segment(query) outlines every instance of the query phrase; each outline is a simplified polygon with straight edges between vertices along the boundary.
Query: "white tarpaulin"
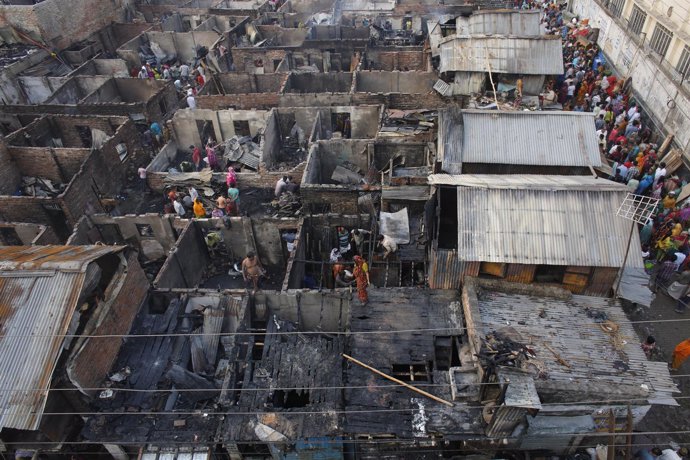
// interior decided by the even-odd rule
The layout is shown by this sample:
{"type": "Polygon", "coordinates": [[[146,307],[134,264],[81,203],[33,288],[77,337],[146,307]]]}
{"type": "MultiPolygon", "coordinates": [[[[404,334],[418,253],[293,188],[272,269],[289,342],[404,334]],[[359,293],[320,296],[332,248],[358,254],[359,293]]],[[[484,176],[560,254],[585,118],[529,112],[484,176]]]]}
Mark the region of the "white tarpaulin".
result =
{"type": "Polygon", "coordinates": [[[406,207],[395,213],[380,212],[380,233],[390,237],[398,244],[408,244],[410,240],[410,234],[408,213],[406,207]]]}

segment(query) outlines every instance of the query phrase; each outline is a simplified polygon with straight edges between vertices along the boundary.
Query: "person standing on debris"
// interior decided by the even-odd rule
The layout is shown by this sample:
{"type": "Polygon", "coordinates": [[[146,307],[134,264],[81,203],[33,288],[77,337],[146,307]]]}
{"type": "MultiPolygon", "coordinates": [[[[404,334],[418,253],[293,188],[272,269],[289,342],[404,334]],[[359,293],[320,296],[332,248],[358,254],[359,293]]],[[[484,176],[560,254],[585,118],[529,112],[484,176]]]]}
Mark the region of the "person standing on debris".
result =
{"type": "Polygon", "coordinates": [[[224,207],[219,207],[221,206],[216,205],[212,211],[211,216],[211,217],[218,218],[224,217],[225,215],[224,207]]]}
{"type": "Polygon", "coordinates": [[[197,190],[192,186],[191,185],[188,189],[189,196],[191,197],[192,201],[192,202],[196,202],[199,198],[199,195],[197,190]]]}
{"type": "Polygon", "coordinates": [[[216,200],[217,207],[221,209],[225,210],[227,205],[227,201],[225,197],[222,195],[220,195],[216,200]]]}
{"type": "Polygon", "coordinates": [[[349,258],[349,253],[351,249],[350,240],[350,235],[345,227],[339,226],[337,228],[338,248],[340,252],[344,258],[349,258]]]}
{"type": "Polygon", "coordinates": [[[138,78],[141,79],[148,79],[148,72],[145,66],[142,66],[138,74],[138,78]]]}
{"type": "Polygon", "coordinates": [[[233,167],[229,165],[228,170],[226,176],[226,184],[228,187],[235,186],[237,181],[237,178],[236,173],[233,167]]]}
{"type": "Polygon", "coordinates": [[[362,256],[364,252],[364,247],[365,237],[371,233],[370,231],[362,229],[353,229],[351,232],[351,240],[354,244],[354,250],[358,255],[362,256]]]}
{"type": "Polygon", "coordinates": [[[194,202],[193,209],[195,217],[198,218],[206,218],[206,211],[203,205],[199,199],[198,198],[194,200],[194,202]]]}
{"type": "Polygon", "coordinates": [[[176,213],[177,213],[179,217],[184,218],[186,213],[186,210],[179,197],[173,202],[174,209],[176,213]]]}
{"type": "Polygon", "coordinates": [[[193,90],[189,89],[187,92],[187,102],[188,108],[193,110],[196,109],[196,101],[194,95],[193,90]]]}
{"type": "Polygon", "coordinates": [[[288,182],[288,176],[283,176],[277,181],[274,192],[276,198],[279,198],[286,190],[288,182]]]}
{"type": "Polygon", "coordinates": [[[397,252],[397,243],[390,237],[386,235],[379,235],[377,239],[380,249],[384,251],[383,258],[385,259],[392,253],[397,252]]]}
{"type": "Polygon", "coordinates": [[[157,147],[161,147],[163,143],[163,132],[160,125],[156,122],[154,121],[150,126],[150,131],[153,136],[156,143],[157,147]]]}
{"type": "Polygon", "coordinates": [[[215,147],[212,143],[210,139],[208,140],[206,147],[207,161],[212,171],[219,169],[219,165],[215,151],[215,147]]]}
{"type": "Polygon", "coordinates": [[[193,145],[190,145],[190,150],[192,150],[192,161],[194,164],[197,172],[201,170],[201,163],[202,159],[201,150],[197,147],[193,145]]]}
{"type": "Polygon", "coordinates": [[[254,252],[249,252],[246,257],[242,262],[241,268],[242,270],[243,278],[248,289],[250,284],[253,286],[253,295],[258,291],[261,278],[265,272],[258,258],[254,252]]]}
{"type": "Polygon", "coordinates": [[[362,304],[362,306],[366,306],[368,303],[368,295],[367,288],[370,283],[369,276],[369,270],[368,265],[361,256],[354,256],[355,267],[353,273],[355,278],[358,294],[358,298],[362,304]]]}
{"type": "Polygon", "coordinates": [[[690,338],[679,343],[675,348],[673,352],[672,358],[672,362],[669,368],[673,371],[677,371],[686,359],[687,360],[690,355],[690,338]]]}
{"type": "Polygon", "coordinates": [[[228,196],[227,203],[226,212],[228,216],[239,216],[240,192],[238,188],[234,184],[228,188],[228,196]]]}
{"type": "Polygon", "coordinates": [[[187,83],[189,81],[190,71],[190,66],[185,63],[184,63],[180,66],[179,70],[180,74],[180,78],[182,82],[187,83]]]}
{"type": "Polygon", "coordinates": [[[654,337],[650,335],[647,338],[640,346],[643,351],[649,360],[651,356],[656,347],[656,341],[654,337]]]}
{"type": "Polygon", "coordinates": [[[147,178],[147,173],[146,168],[142,166],[138,168],[138,175],[142,193],[146,193],[148,191],[147,178]]]}
{"type": "Polygon", "coordinates": [[[288,176],[287,183],[287,185],[285,191],[294,194],[298,193],[299,185],[294,181],[292,176],[288,176]]]}

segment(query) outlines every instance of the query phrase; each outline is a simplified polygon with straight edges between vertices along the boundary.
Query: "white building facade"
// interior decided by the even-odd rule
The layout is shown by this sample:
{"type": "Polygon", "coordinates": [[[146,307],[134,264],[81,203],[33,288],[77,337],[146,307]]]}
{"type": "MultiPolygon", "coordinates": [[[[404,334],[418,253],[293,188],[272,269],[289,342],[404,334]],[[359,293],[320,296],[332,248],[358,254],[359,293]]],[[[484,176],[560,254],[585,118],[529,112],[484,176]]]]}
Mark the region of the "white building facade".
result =
{"type": "Polygon", "coordinates": [[[582,19],[589,18],[591,26],[600,29],[598,43],[608,60],[623,77],[631,76],[636,97],[660,131],[675,136],[675,143],[683,152],[686,165],[690,164],[690,76],[690,0],[571,0],[571,12],[582,19]]]}

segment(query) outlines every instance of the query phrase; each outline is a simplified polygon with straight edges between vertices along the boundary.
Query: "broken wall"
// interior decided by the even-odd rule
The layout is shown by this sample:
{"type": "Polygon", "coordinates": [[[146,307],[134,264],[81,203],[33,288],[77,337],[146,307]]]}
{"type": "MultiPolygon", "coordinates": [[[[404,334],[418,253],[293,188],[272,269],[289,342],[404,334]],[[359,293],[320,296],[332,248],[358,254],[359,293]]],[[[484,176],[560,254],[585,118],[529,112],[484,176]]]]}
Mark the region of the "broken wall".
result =
{"type": "Polygon", "coordinates": [[[285,87],[285,92],[302,94],[309,93],[350,93],[352,88],[353,78],[353,73],[347,72],[341,72],[337,73],[323,73],[290,74],[285,87]]]}
{"type": "Polygon", "coordinates": [[[7,28],[16,27],[37,41],[48,44],[53,49],[64,49],[81,40],[85,39],[98,30],[113,22],[124,22],[126,7],[131,4],[131,0],[113,0],[106,2],[99,0],[48,0],[32,5],[3,5],[0,17],[0,28],[7,28]]]}
{"type": "Polygon", "coordinates": [[[106,196],[113,196],[119,192],[126,177],[128,164],[136,150],[141,148],[138,133],[132,121],[127,119],[106,142],[99,150],[93,150],[86,159],[62,196],[68,220],[73,225],[85,214],[92,214],[102,209],[99,198],[96,191],[106,196]],[[129,153],[125,161],[121,160],[117,150],[118,144],[125,144],[129,153]]]}
{"type": "Polygon", "coordinates": [[[101,86],[107,83],[113,77],[107,76],[77,76],[69,79],[59,88],[54,92],[52,96],[44,101],[46,105],[52,104],[69,105],[76,104],[88,95],[95,91],[101,86]]]}
{"type": "Polygon", "coordinates": [[[383,93],[398,93],[415,94],[419,93],[423,94],[433,91],[433,87],[439,77],[433,72],[377,72],[367,71],[355,73],[355,92],[383,93]]]}
{"type": "MultiPolygon", "coordinates": [[[[216,79],[223,94],[237,94],[260,93],[278,93],[281,89],[284,83],[287,78],[287,74],[256,74],[234,73],[223,73],[218,75],[216,79]]],[[[206,86],[212,88],[211,84],[206,86]]]]}
{"type": "Polygon", "coordinates": [[[431,71],[428,56],[423,47],[386,47],[384,48],[368,48],[362,66],[363,69],[371,70],[394,71],[431,71]]]}
{"type": "Polygon", "coordinates": [[[124,44],[117,50],[117,54],[126,61],[129,67],[140,67],[142,63],[139,51],[141,46],[145,44],[157,44],[168,58],[175,58],[180,62],[192,63],[196,58],[197,54],[197,50],[200,46],[204,46],[210,51],[215,43],[221,39],[217,33],[212,31],[194,31],[182,33],[174,32],[166,32],[148,31],[124,44]]]}
{"type": "Polygon", "coordinates": [[[350,293],[306,291],[290,291],[278,293],[265,292],[261,291],[255,295],[256,304],[265,304],[271,314],[275,314],[280,319],[294,322],[300,331],[338,332],[345,330],[349,323],[350,305],[350,293]]]}
{"type": "Polygon", "coordinates": [[[333,139],[329,141],[319,141],[311,146],[300,189],[300,193],[304,204],[310,212],[320,213],[327,212],[350,214],[355,214],[359,212],[358,200],[361,194],[366,193],[354,178],[362,178],[368,170],[369,146],[373,141],[333,139]],[[336,167],[339,171],[353,177],[351,183],[344,184],[331,178],[336,172],[336,167]],[[344,167],[347,162],[360,169],[362,175],[350,171],[350,167],[344,167]]]}
{"type": "Polygon", "coordinates": [[[18,80],[17,76],[26,70],[44,61],[49,55],[48,51],[36,47],[27,50],[27,54],[24,58],[19,60],[0,69],[0,102],[7,104],[16,104],[27,103],[26,99],[18,80]]]}
{"type": "Polygon", "coordinates": [[[282,218],[261,218],[261,219],[251,219],[252,228],[257,251],[261,261],[265,265],[279,268],[285,270],[287,260],[284,248],[284,243],[281,236],[281,231],[297,231],[298,221],[294,219],[282,218]]]}
{"type": "Polygon", "coordinates": [[[217,142],[221,142],[236,135],[236,129],[240,129],[240,125],[247,124],[251,136],[253,137],[266,128],[267,121],[270,112],[249,110],[244,111],[238,110],[225,110],[217,111],[201,109],[193,110],[178,110],[172,120],[172,129],[178,145],[186,149],[190,145],[200,145],[202,141],[200,127],[207,123],[212,127],[212,132],[217,142]]]}
{"type": "Polygon", "coordinates": [[[175,246],[170,252],[164,264],[153,283],[154,287],[158,289],[187,288],[196,288],[202,280],[205,271],[211,260],[201,229],[194,221],[190,222],[180,234],[175,246]]]}
{"type": "Polygon", "coordinates": [[[44,225],[27,223],[0,223],[0,245],[4,246],[19,245],[55,245],[60,244],[60,241],[51,228],[44,225]]]}
{"type": "Polygon", "coordinates": [[[284,49],[245,48],[241,48],[233,47],[230,51],[233,59],[233,63],[236,71],[241,72],[264,74],[278,72],[277,68],[289,52],[284,49]]]}
{"type": "Polygon", "coordinates": [[[90,245],[101,243],[108,245],[129,244],[138,249],[146,259],[155,260],[155,257],[150,257],[151,243],[155,241],[164,255],[174,246],[178,236],[177,231],[173,224],[175,216],[171,215],[161,216],[157,214],[131,215],[114,217],[106,214],[95,214],[81,218],[75,227],[72,235],[67,242],[68,245],[90,245]]]}
{"type": "MultiPolygon", "coordinates": [[[[87,324],[83,334],[89,335],[121,335],[128,334],[139,309],[148,294],[149,284],[145,274],[139,264],[136,253],[131,253],[126,258],[126,264],[121,265],[106,290],[91,319],[87,324]]],[[[79,389],[100,387],[104,379],[110,371],[117,357],[124,340],[122,337],[82,337],[77,342],[66,366],[66,371],[73,384],[79,389]]],[[[87,394],[94,395],[94,391],[81,390],[87,394]]]]}
{"type": "Polygon", "coordinates": [[[121,78],[129,78],[130,74],[125,61],[121,59],[106,59],[97,58],[88,61],[70,73],[69,76],[111,76],[121,78]]]}
{"type": "Polygon", "coordinates": [[[86,148],[61,148],[39,147],[19,147],[9,146],[8,152],[17,165],[23,176],[31,176],[49,180],[55,183],[68,184],[78,171],[84,161],[90,153],[90,149],[86,148]]]}
{"type": "Polygon", "coordinates": [[[26,97],[26,102],[30,104],[40,104],[47,100],[69,77],[63,76],[56,77],[54,76],[25,76],[23,75],[16,77],[26,97]]]}

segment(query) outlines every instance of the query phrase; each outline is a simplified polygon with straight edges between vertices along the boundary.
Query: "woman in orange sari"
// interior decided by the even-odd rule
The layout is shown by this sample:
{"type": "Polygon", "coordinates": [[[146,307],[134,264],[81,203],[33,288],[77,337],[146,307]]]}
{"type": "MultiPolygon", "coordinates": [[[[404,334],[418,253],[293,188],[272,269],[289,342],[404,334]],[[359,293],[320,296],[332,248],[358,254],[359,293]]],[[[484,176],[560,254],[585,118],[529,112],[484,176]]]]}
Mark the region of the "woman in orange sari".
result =
{"type": "Polygon", "coordinates": [[[353,273],[354,277],[355,277],[358,294],[358,297],[363,306],[368,304],[368,298],[367,287],[369,284],[369,272],[368,265],[361,256],[355,256],[354,259],[355,265],[353,273]]]}
{"type": "Polygon", "coordinates": [[[671,370],[677,371],[686,359],[687,360],[690,355],[690,339],[686,339],[678,344],[675,348],[672,357],[671,370]]]}

